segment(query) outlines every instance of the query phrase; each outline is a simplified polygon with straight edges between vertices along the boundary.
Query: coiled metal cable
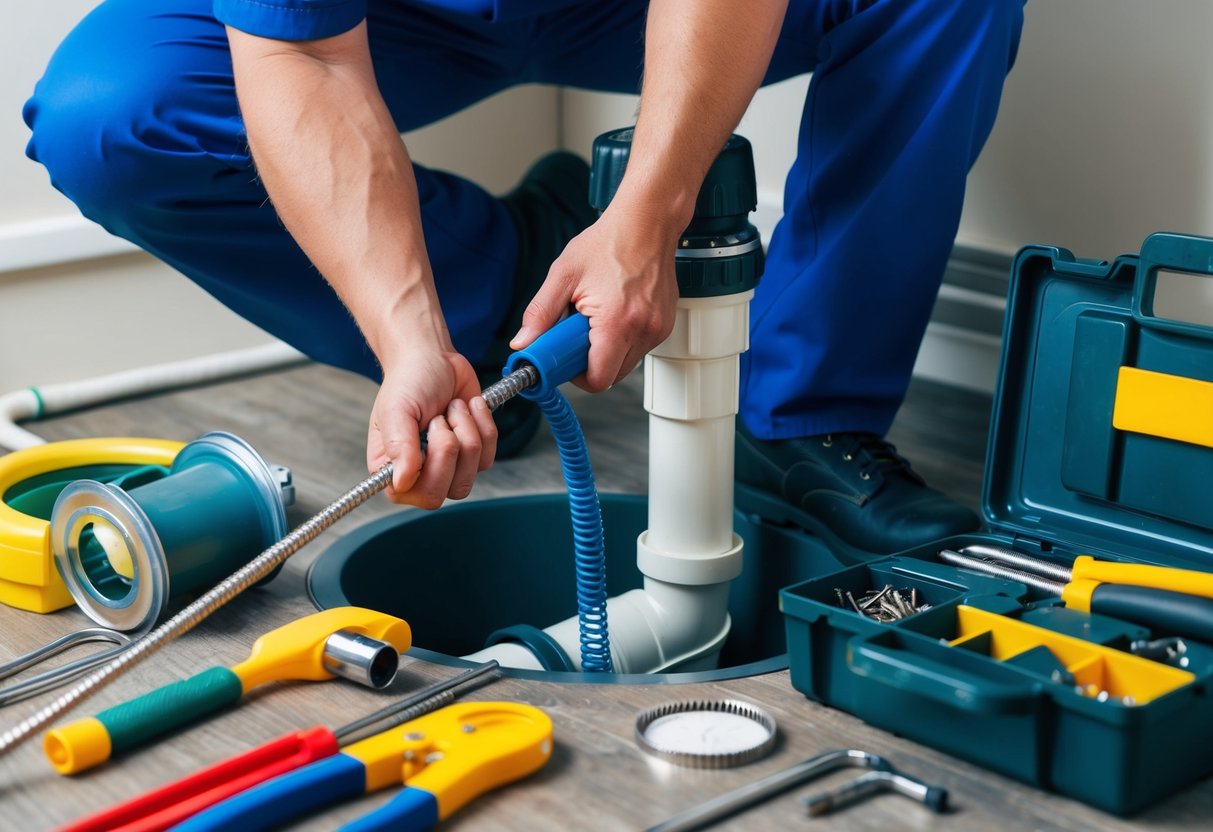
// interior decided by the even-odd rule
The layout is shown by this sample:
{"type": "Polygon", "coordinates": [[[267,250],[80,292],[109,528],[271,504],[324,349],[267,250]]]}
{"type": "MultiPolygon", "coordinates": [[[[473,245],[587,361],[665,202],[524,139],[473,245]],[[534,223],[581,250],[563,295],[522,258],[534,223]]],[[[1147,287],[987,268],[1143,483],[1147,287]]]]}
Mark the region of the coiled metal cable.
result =
{"type": "MultiPolygon", "coordinates": [[[[392,481],[392,465],[388,463],[292,531],[161,625],[127,648],[114,659],[82,680],[43,708],[0,735],[0,755],[4,754],[101,689],[115,678],[167,643],[188,632],[235,597],[267,576],[288,558],[344,516],[387,487],[392,481]]],[[[531,365],[525,365],[483,390],[481,395],[491,409],[495,409],[539,380],[538,372],[531,365]]]]}

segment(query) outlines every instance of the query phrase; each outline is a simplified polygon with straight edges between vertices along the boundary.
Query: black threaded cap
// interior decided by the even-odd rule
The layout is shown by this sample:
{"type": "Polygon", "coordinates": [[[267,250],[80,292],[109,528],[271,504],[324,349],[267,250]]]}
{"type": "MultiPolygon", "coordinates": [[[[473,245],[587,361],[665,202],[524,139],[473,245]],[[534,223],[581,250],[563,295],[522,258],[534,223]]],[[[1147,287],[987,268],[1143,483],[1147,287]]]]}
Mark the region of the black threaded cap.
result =
{"type": "MultiPolygon", "coordinates": [[[[748,214],[756,208],[757,196],[752,147],[746,138],[736,135],[732,135],[709,170],[696,200],[694,215],[698,218],[714,218],[748,214]]],[[[604,210],[614,196],[623,177],[630,151],[634,130],[629,127],[607,132],[597,137],[593,143],[590,182],[590,205],[599,211],[604,210]]]]}

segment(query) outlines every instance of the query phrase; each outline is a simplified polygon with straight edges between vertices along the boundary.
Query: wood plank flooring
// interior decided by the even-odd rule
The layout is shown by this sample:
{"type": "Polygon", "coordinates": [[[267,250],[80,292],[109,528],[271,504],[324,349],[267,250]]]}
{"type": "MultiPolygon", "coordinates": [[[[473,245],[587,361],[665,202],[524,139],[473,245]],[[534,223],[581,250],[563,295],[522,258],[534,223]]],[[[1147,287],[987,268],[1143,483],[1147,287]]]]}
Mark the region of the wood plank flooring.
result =
{"type": "MultiPolygon", "coordinates": [[[[505,678],[468,698],[525,701],[546,709],[555,721],[556,754],[542,773],[470,804],[442,828],[465,830],[643,829],[703,800],[827,750],[854,747],[885,755],[911,775],[949,787],[958,811],[939,818],[897,796],[882,796],[823,819],[806,820],[798,798],[857,776],[847,772],[771,800],[716,828],[742,830],[771,829],[1114,830],[1204,828],[1213,816],[1213,787],[1207,781],[1131,820],[1120,819],[977,768],[870,726],[844,713],[813,703],[791,688],[786,671],[726,682],[671,686],[564,685],[505,678]],[[638,750],[632,739],[633,718],[645,707],[675,698],[727,696],[747,698],[768,707],[780,725],[781,741],[772,756],[740,769],[698,772],[657,763],[638,750]]],[[[117,435],[191,439],[208,430],[228,430],[246,439],[268,459],[292,467],[298,491],[292,525],[310,515],[364,477],[365,420],[375,391],[370,383],[327,368],[307,366],[207,387],[146,398],[39,422],[31,428],[49,439],[117,435]]],[[[383,705],[389,696],[334,682],[276,685],[251,695],[246,703],[145,750],[73,779],[57,777],[32,742],[0,760],[0,829],[29,830],[60,824],[296,728],[320,723],[334,727],[383,705]]],[[[103,691],[75,714],[83,716],[215,663],[230,665],[243,659],[256,636],[312,610],[304,595],[305,569],[327,546],[356,527],[398,510],[377,497],[303,550],[269,586],[252,591],[103,691]]],[[[990,400],[983,396],[916,381],[890,437],[932,484],[977,508],[990,400]]],[[[646,417],[641,407],[638,376],[601,397],[572,396],[593,454],[599,485],[603,491],[643,492],[646,480],[646,417]]],[[[479,481],[472,499],[561,490],[562,481],[550,441],[541,435],[522,458],[498,464],[479,481]]],[[[86,623],[74,609],[44,617],[0,608],[0,658],[15,655],[86,623]]],[[[344,804],[292,828],[329,830],[389,799],[385,793],[344,804]]],[[[407,657],[392,694],[403,694],[455,671],[407,657]]],[[[39,699],[0,711],[3,728],[35,710],[39,699]]]]}

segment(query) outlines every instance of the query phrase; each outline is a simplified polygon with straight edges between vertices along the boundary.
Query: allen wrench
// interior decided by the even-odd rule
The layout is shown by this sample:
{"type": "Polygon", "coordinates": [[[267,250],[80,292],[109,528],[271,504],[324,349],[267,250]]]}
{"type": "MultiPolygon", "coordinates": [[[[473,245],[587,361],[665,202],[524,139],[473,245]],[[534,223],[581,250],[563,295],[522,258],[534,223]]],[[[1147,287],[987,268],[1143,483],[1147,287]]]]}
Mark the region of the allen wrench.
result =
{"type": "Polygon", "coordinates": [[[891,791],[923,804],[937,814],[946,813],[949,808],[947,788],[930,785],[915,778],[892,771],[877,771],[869,772],[832,790],[802,799],[807,813],[811,817],[822,816],[880,792],[891,791]]]}
{"type": "Polygon", "coordinates": [[[678,814],[658,825],[650,828],[647,832],[681,832],[698,829],[725,818],[782,792],[844,767],[866,768],[878,772],[893,772],[893,766],[885,758],[861,750],[845,749],[824,752],[759,780],[707,801],[678,814]]]}

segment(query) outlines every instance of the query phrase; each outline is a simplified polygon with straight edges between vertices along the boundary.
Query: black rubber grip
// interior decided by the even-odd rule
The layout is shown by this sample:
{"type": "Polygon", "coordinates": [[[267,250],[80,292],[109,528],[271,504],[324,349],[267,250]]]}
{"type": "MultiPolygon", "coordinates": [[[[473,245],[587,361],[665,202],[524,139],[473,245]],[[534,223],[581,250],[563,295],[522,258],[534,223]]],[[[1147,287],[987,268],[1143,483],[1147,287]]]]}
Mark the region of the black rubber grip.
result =
{"type": "Polygon", "coordinates": [[[1091,611],[1149,627],[1154,637],[1167,636],[1179,636],[1213,644],[1213,599],[1160,589],[1114,584],[1102,584],[1093,591],[1091,598],[1091,611]]]}

